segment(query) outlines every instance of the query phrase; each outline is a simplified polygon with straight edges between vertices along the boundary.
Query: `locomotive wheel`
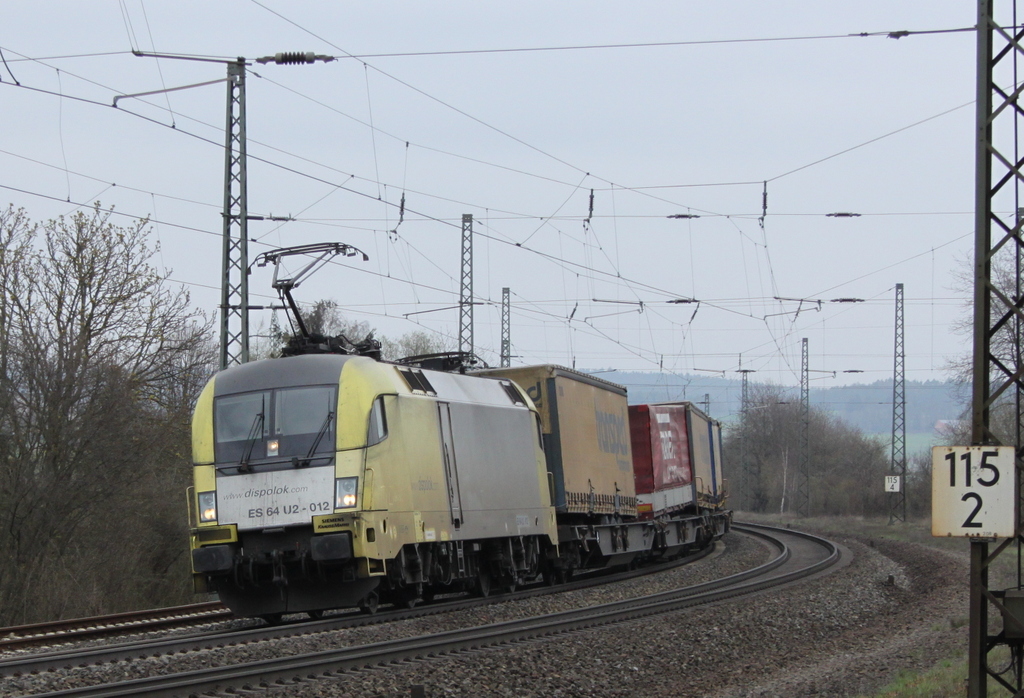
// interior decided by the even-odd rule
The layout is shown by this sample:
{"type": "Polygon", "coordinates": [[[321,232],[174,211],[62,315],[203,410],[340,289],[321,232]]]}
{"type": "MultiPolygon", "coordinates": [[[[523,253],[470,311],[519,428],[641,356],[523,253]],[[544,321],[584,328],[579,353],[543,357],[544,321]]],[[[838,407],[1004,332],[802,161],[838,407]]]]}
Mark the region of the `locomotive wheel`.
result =
{"type": "Polygon", "coordinates": [[[509,573],[502,573],[499,578],[500,586],[502,593],[510,594],[515,592],[518,587],[521,580],[515,572],[509,573]]]}
{"type": "Polygon", "coordinates": [[[371,615],[376,614],[379,606],[379,597],[376,591],[369,593],[359,604],[360,611],[365,614],[371,615]]]}
{"type": "Polygon", "coordinates": [[[422,592],[422,584],[418,583],[402,592],[398,605],[407,609],[412,609],[422,601],[423,601],[422,592]]]}
{"type": "Polygon", "coordinates": [[[558,583],[558,574],[553,564],[549,563],[545,565],[543,572],[543,580],[546,586],[553,586],[558,583]]]}
{"type": "Polygon", "coordinates": [[[268,625],[274,626],[278,625],[282,622],[283,613],[271,613],[260,616],[268,625]]]}
{"type": "Polygon", "coordinates": [[[478,572],[477,585],[477,595],[481,597],[488,597],[491,592],[491,579],[489,573],[483,569],[478,572]]]}
{"type": "Polygon", "coordinates": [[[307,615],[313,620],[319,620],[323,619],[325,615],[325,611],[322,609],[318,610],[312,610],[307,612],[307,615]]]}

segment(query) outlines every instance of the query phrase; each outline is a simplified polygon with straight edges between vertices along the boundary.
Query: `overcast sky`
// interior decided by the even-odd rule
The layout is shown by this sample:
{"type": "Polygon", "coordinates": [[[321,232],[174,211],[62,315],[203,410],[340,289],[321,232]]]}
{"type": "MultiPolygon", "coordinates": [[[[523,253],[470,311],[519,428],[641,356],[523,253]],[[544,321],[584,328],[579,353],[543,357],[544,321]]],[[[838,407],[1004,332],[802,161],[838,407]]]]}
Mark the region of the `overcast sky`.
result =
{"type": "MultiPolygon", "coordinates": [[[[213,317],[219,301],[226,94],[224,83],[113,103],[113,97],[222,79],[227,69],[216,63],[134,57],[131,50],[250,59],[288,50],[338,56],[336,62],[297,66],[251,65],[247,81],[250,214],[292,215],[294,222],[251,222],[251,256],[275,247],[323,241],[349,242],[371,258],[327,267],[295,292],[300,301],[334,298],[349,318],[365,320],[388,337],[419,329],[457,339],[461,216],[475,216],[475,308],[478,353],[494,366],[499,361],[501,288],[511,287],[514,363],[552,362],[584,369],[650,370],[681,374],[750,368],[755,380],[799,384],[801,338],[809,338],[813,384],[822,387],[892,377],[895,284],[905,283],[907,379],[944,379],[947,360],[967,350],[967,338],[952,332],[969,294],[955,283],[972,250],[975,37],[972,32],[914,33],[895,40],[887,32],[961,29],[975,24],[975,3],[946,1],[772,2],[331,2],[99,0],[93,2],[37,0],[6,5],[0,40],[6,66],[0,66],[0,198],[42,221],[96,201],[127,216],[152,216],[158,263],[213,317]]],[[[270,269],[255,269],[249,282],[254,303],[271,301],[270,269]]],[[[252,313],[253,329],[271,321],[267,311],[252,313]]]]}

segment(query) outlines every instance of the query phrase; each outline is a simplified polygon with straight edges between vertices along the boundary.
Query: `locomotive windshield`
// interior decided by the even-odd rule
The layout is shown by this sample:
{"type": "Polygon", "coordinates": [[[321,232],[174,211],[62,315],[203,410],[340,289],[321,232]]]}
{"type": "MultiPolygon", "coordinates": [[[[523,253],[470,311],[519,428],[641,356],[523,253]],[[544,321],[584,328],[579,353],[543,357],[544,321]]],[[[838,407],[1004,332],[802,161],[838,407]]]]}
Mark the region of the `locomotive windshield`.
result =
{"type": "Polygon", "coordinates": [[[218,463],[266,462],[314,459],[312,464],[319,465],[329,462],[322,456],[335,450],[335,434],[336,388],[332,386],[309,386],[222,396],[215,399],[214,419],[215,425],[215,456],[218,463]]]}

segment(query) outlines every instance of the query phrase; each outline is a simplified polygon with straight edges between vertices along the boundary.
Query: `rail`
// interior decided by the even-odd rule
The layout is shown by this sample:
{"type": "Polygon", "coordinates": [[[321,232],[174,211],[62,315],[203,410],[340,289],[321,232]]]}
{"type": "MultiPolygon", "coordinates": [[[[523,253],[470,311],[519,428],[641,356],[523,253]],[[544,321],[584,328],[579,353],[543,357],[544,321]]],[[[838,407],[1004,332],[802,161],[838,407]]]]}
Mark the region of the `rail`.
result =
{"type": "Polygon", "coordinates": [[[736,530],[769,541],[779,553],[768,563],[742,573],[711,582],[643,597],[543,616],[363,646],[327,650],[288,657],[278,657],[249,663],[126,681],[121,683],[72,689],[45,694],[52,697],[98,697],[139,695],[164,696],[185,695],[233,687],[286,685],[395,661],[426,658],[539,638],[661,614],[746,596],[817,574],[839,560],[840,553],[834,544],[810,534],[750,524],[736,524],[736,530]],[[822,550],[811,564],[794,563],[790,548],[792,544],[814,545],[822,550]]]}

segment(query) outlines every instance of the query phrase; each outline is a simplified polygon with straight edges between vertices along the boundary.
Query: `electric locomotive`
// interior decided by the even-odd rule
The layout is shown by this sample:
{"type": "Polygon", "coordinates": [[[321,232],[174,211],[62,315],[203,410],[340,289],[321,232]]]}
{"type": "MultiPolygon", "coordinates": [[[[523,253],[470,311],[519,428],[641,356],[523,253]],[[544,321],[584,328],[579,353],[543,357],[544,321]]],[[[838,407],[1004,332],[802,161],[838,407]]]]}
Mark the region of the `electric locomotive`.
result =
{"type": "Polygon", "coordinates": [[[215,591],[236,614],[276,619],[280,614],[360,605],[371,612],[381,600],[412,605],[437,590],[475,590],[486,594],[493,583],[507,589],[539,575],[558,539],[536,408],[512,381],[432,371],[379,362],[364,356],[326,354],[270,359],[233,367],[216,374],[199,397],[193,420],[194,473],[192,559],[196,590],[215,591]]]}

